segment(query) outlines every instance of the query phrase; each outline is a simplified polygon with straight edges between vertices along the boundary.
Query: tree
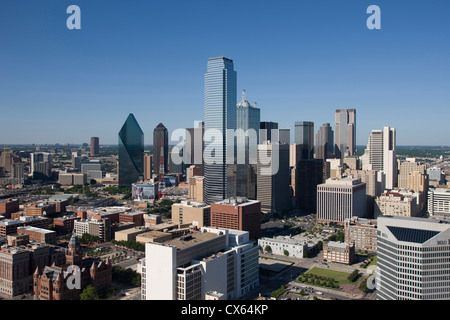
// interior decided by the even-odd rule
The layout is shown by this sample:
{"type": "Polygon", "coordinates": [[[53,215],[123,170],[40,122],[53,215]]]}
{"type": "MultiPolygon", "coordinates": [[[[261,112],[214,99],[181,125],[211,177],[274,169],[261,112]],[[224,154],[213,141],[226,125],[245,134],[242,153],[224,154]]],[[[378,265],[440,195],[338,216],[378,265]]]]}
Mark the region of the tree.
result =
{"type": "Polygon", "coordinates": [[[272,250],[270,246],[268,245],[265,246],[265,251],[268,253],[272,253],[272,250]]]}
{"type": "Polygon", "coordinates": [[[284,250],[284,252],[283,252],[285,256],[289,256],[289,254],[288,250],[284,250]]]}
{"type": "Polygon", "coordinates": [[[82,292],[80,295],[80,299],[83,300],[99,300],[98,294],[96,289],[91,285],[88,285],[82,292]]]}

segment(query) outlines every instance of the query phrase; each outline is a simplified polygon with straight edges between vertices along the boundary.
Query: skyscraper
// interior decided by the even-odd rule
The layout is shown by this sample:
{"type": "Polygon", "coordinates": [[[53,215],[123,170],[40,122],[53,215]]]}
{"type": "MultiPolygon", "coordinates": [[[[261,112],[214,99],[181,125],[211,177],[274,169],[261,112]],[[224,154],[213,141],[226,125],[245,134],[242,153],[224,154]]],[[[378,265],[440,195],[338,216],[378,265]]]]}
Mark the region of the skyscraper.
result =
{"type": "Polygon", "coordinates": [[[313,159],[314,153],[314,122],[306,121],[295,122],[295,144],[299,145],[300,150],[300,154],[301,160],[306,160],[313,159]]]}
{"type": "Polygon", "coordinates": [[[153,156],[151,155],[144,155],[143,173],[144,179],[145,180],[149,180],[152,178],[153,156]]]}
{"type": "Polygon", "coordinates": [[[91,137],[90,140],[90,155],[91,157],[98,156],[99,152],[99,138],[97,137],[91,137]]]}
{"type": "Polygon", "coordinates": [[[256,199],[256,193],[257,147],[259,139],[260,119],[260,109],[248,102],[245,98],[245,89],[242,95],[242,99],[237,105],[237,162],[236,185],[236,195],[252,199],[256,199]]]}
{"type": "Polygon", "coordinates": [[[324,123],[319,129],[316,135],[316,139],[315,156],[316,159],[320,159],[325,160],[333,157],[333,149],[334,145],[333,136],[333,131],[329,123],[324,123]]]}
{"type": "Polygon", "coordinates": [[[339,109],[335,111],[335,157],[343,159],[347,155],[355,155],[356,151],[356,109],[339,109]]]}
{"type": "MultiPolygon", "coordinates": [[[[263,121],[265,122],[260,122],[260,123],[259,144],[263,144],[267,141],[273,142],[272,141],[272,130],[278,130],[278,124],[277,122],[273,122],[263,121]]],[[[279,138],[279,133],[278,136],[279,138]]]]}
{"type": "Polygon", "coordinates": [[[164,175],[168,170],[168,158],[169,154],[168,141],[168,132],[165,126],[160,122],[153,132],[153,157],[154,171],[164,175]]]}
{"type": "Polygon", "coordinates": [[[236,104],[237,100],[236,96],[237,74],[234,70],[233,60],[223,57],[208,59],[207,68],[204,85],[205,94],[204,109],[205,131],[204,173],[205,177],[204,182],[205,187],[204,198],[205,202],[208,203],[219,201],[234,195],[228,187],[229,180],[227,176],[228,172],[233,172],[233,170],[227,170],[231,164],[227,164],[227,153],[235,151],[233,150],[228,150],[227,146],[231,145],[230,137],[227,136],[227,129],[236,129],[236,104]]]}
{"type": "Polygon", "coordinates": [[[131,187],[131,184],[139,180],[143,177],[143,167],[144,145],[144,134],[133,114],[130,113],[118,134],[118,140],[119,156],[118,160],[119,166],[118,165],[119,186],[131,187]]]}
{"type": "Polygon", "coordinates": [[[365,158],[368,159],[368,163],[364,163],[363,170],[371,170],[380,171],[385,174],[385,187],[388,189],[392,189],[397,186],[398,176],[397,170],[396,147],[396,132],[395,128],[386,127],[382,130],[372,130],[369,139],[367,147],[365,151],[365,158]]]}

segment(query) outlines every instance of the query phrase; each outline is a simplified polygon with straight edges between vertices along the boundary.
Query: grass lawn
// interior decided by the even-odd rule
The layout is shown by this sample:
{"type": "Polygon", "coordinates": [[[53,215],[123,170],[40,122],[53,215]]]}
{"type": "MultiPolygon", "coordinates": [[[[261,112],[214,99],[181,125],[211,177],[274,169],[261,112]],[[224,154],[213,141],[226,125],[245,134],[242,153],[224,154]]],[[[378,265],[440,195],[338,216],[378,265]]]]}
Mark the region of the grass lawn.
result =
{"type": "Polygon", "coordinates": [[[339,282],[339,284],[348,284],[352,283],[346,278],[350,275],[350,273],[332,270],[315,267],[313,268],[304,274],[313,274],[318,276],[322,276],[327,278],[331,278],[339,282]]]}
{"type": "Polygon", "coordinates": [[[368,268],[370,266],[375,265],[376,267],[377,263],[377,257],[375,256],[372,261],[368,264],[369,265],[365,267],[368,268]]]}

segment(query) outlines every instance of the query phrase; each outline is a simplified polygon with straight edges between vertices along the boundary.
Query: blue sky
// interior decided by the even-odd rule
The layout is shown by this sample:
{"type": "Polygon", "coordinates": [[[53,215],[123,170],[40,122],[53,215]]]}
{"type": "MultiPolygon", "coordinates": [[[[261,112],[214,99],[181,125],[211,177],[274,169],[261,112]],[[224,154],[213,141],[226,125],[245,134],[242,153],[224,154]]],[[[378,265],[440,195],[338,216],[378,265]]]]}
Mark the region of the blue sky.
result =
{"type": "Polygon", "coordinates": [[[450,75],[450,27],[448,20],[450,1],[446,0],[340,0],[217,1],[213,0],[173,1],[123,0],[1,0],[0,5],[0,144],[31,143],[88,143],[90,136],[99,136],[101,144],[116,144],[118,132],[129,113],[133,113],[144,131],[146,144],[152,144],[152,131],[161,121],[171,132],[178,128],[193,127],[194,121],[203,119],[203,81],[208,57],[224,56],[233,59],[238,78],[238,97],[245,88],[249,102],[256,102],[261,109],[261,121],[278,121],[279,126],[293,129],[295,121],[315,121],[315,130],[328,121],[334,129],[334,111],[338,108],[357,108],[357,144],[366,144],[371,130],[389,126],[397,128],[397,145],[449,145],[450,75]],[[67,30],[67,7],[73,3],[81,8],[81,30],[67,30]],[[366,8],[373,3],[381,8],[381,30],[368,30],[366,8]]]}

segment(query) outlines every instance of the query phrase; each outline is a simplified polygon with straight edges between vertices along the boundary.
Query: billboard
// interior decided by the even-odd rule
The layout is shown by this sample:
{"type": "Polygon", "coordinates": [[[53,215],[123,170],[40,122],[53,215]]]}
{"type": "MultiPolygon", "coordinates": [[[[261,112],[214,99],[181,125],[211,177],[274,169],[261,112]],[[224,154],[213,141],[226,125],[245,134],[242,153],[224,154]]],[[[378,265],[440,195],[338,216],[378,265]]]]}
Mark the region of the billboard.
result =
{"type": "Polygon", "coordinates": [[[155,196],[157,196],[157,188],[153,185],[133,184],[132,187],[132,198],[135,200],[146,200],[155,199],[155,196]]]}

